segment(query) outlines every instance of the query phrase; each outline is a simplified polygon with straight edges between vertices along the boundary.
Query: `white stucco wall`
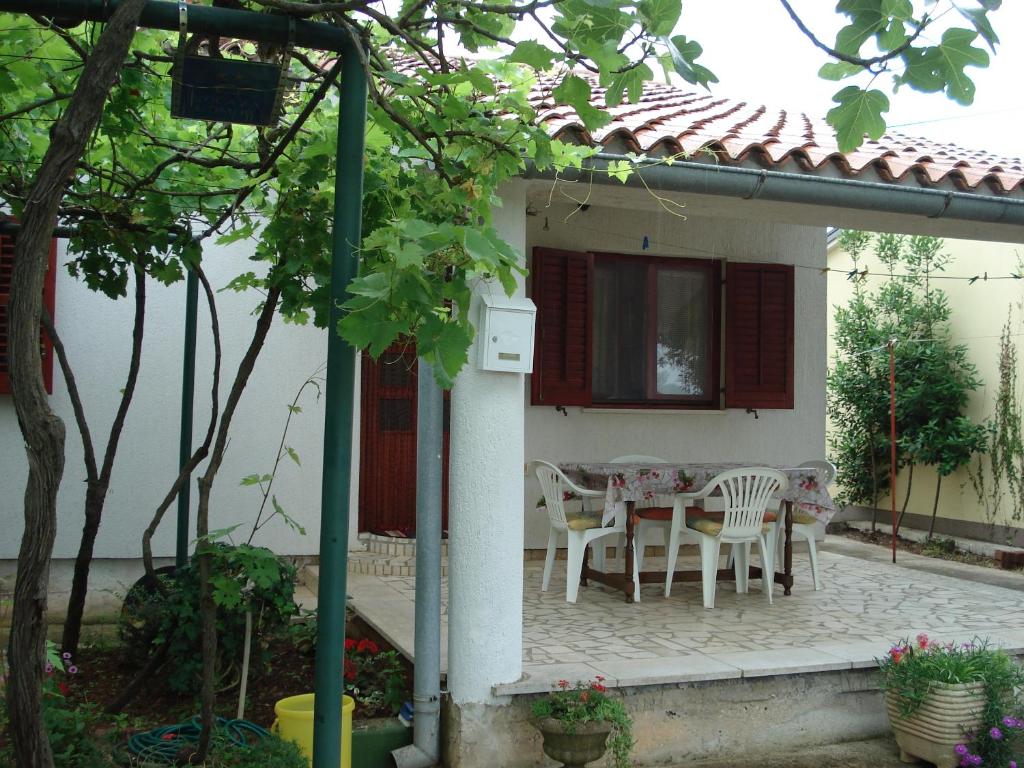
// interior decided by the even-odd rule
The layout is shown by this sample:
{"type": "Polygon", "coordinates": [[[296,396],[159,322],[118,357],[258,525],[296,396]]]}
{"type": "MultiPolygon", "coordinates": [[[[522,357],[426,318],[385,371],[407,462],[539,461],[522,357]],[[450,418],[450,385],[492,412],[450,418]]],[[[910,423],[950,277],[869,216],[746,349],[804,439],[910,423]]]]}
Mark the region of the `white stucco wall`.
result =
{"type": "MultiPolygon", "coordinates": [[[[96,558],[139,558],[141,535],[177,472],[185,289],[184,281],[168,288],[150,280],[147,295],[147,316],[141,374],[123,433],[95,551],[96,558]]],[[[290,402],[301,384],[326,358],[325,331],[285,324],[277,318],[236,413],[229,445],[211,501],[211,529],[240,524],[234,539],[246,539],[255,517],[261,496],[255,488],[238,486],[242,476],[271,471],[290,402]]],[[[97,452],[102,454],[128,366],[134,303],[131,297],[114,302],[87,289],[58,266],[55,320],[75,371],[97,452]]],[[[308,532],[304,537],[274,519],[253,540],[286,554],[314,554],[317,550],[324,409],[309,388],[300,403],[304,411],[294,417],[286,442],[300,455],[302,466],[283,460],[273,490],[281,504],[308,532]]],[[[66,465],[58,502],[58,524],[54,558],[74,558],[80,537],[85,490],[82,446],[62,376],[55,363],[52,405],[67,425],[66,465]]],[[[0,397],[0,561],[16,559],[22,533],[22,497],[28,469],[10,395],[0,397]]],[[[223,348],[221,403],[225,400],[238,363],[250,339],[259,294],[216,293],[223,348]]],[[[202,440],[209,412],[212,350],[206,301],[200,291],[194,441],[202,440]]],[[[255,267],[247,258],[252,248],[246,242],[208,249],[204,264],[213,288],[221,289],[235,274],[255,267]]],[[[174,555],[176,503],[169,509],[154,542],[155,555],[174,555]]],[[[66,262],[65,241],[61,241],[57,264],[66,262]]],[[[195,490],[193,485],[191,525],[194,531],[195,490]]]]}
{"type": "MultiPolygon", "coordinates": [[[[565,416],[550,407],[526,406],[526,455],[528,459],[601,461],[632,453],[661,456],[671,461],[792,463],[825,456],[826,289],[824,228],[739,220],[732,200],[718,200],[718,218],[703,214],[684,218],[662,210],[623,210],[595,205],[569,216],[576,206],[558,202],[546,208],[542,199],[533,203],[537,214],[527,219],[527,253],[536,246],[621,253],[795,264],[795,409],[758,411],[758,419],[742,410],[677,412],[653,411],[610,412],[569,406],[565,416]]],[[[542,493],[534,477],[526,479],[525,547],[538,549],[546,547],[548,524],[546,516],[534,508],[542,493]]]]}

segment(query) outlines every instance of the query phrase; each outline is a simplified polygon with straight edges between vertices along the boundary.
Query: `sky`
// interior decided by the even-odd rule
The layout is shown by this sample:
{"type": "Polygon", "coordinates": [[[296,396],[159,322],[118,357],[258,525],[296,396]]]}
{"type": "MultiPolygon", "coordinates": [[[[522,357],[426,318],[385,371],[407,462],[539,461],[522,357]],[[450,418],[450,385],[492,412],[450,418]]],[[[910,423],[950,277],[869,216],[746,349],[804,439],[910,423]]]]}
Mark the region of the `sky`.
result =
{"type": "MultiPolygon", "coordinates": [[[[832,95],[849,82],[865,83],[859,80],[837,83],[817,78],[817,70],[829,59],[800,32],[777,0],[683,0],[683,13],[676,31],[698,41],[706,51],[699,61],[714,71],[721,81],[712,87],[712,93],[776,107],[794,108],[812,115],[823,115],[833,106],[832,95]]],[[[967,69],[978,88],[974,104],[965,108],[941,94],[922,94],[903,88],[893,95],[889,83],[881,88],[891,100],[891,111],[885,115],[889,128],[910,136],[918,136],[1013,158],[1024,157],[1024,0],[1004,0],[1002,9],[989,15],[1001,42],[987,69],[967,69]]],[[[847,17],[834,13],[834,3],[827,0],[791,0],[791,4],[818,37],[830,45],[847,17]]]]}

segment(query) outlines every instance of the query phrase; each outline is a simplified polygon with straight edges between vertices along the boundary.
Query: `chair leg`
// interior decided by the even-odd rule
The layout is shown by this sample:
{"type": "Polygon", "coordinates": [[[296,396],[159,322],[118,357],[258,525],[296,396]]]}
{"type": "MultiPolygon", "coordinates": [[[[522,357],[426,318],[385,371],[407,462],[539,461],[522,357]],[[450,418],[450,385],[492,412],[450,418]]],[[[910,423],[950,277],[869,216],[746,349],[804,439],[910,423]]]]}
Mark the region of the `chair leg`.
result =
{"type": "Polygon", "coordinates": [[[765,537],[762,533],[758,540],[762,562],[762,589],[767,594],[769,603],[772,604],[772,588],[774,580],[774,563],[772,559],[772,552],[769,548],[765,537]]]}
{"type": "Polygon", "coordinates": [[[552,527],[549,532],[549,536],[542,583],[542,592],[548,591],[549,585],[557,548],[558,531],[552,527]]]}
{"type": "Polygon", "coordinates": [[[582,570],[584,552],[586,543],[581,532],[569,531],[568,538],[566,597],[567,602],[576,603],[582,570]]]}
{"type": "Polygon", "coordinates": [[[644,551],[643,534],[643,528],[639,527],[634,531],[633,548],[633,571],[632,576],[634,588],[634,593],[633,598],[635,604],[641,601],[639,576],[641,569],[642,556],[644,551]]]}
{"type": "Polygon", "coordinates": [[[817,554],[813,531],[811,531],[806,537],[808,548],[812,574],[813,581],[815,590],[819,590],[822,588],[819,574],[817,554]]]}
{"type": "Polygon", "coordinates": [[[733,554],[734,560],[733,567],[734,571],[736,591],[739,595],[748,592],[749,571],[751,544],[747,542],[734,544],[730,547],[733,554]]]}
{"type": "Polygon", "coordinates": [[[607,542],[602,539],[599,539],[591,543],[593,569],[604,572],[606,570],[605,563],[607,554],[606,549],[607,542]]]}
{"type": "Polygon", "coordinates": [[[714,608],[717,574],[721,542],[719,538],[702,535],[700,541],[700,547],[702,567],[703,604],[706,609],[714,608]]]}
{"type": "Polygon", "coordinates": [[[677,559],[680,537],[680,530],[674,522],[669,533],[666,551],[666,577],[664,591],[664,596],[669,598],[677,559]]]}

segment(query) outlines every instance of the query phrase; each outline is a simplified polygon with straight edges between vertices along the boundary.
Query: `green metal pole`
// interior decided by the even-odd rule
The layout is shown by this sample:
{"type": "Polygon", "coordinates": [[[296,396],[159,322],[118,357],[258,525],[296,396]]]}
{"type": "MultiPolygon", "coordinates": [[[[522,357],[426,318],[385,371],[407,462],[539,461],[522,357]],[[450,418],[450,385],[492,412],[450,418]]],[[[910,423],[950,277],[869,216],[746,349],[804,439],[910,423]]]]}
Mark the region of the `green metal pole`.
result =
{"type": "Polygon", "coordinates": [[[367,85],[359,51],[350,43],[342,50],[342,76],[338,127],[331,279],[331,308],[328,337],[320,554],[318,629],[315,681],[313,768],[337,768],[340,764],[343,648],[345,629],[347,551],[352,443],[355,350],[338,335],[337,326],[341,316],[340,306],[348,299],[347,287],[357,272],[357,250],[360,240],[363,162],[367,85]]]}
{"type": "MultiPolygon", "coordinates": [[[[213,33],[228,37],[287,45],[290,38],[290,18],[286,15],[189,4],[188,9],[188,28],[190,32],[213,33]]],[[[23,12],[55,18],[68,27],[84,21],[106,21],[123,0],[0,0],[0,11],[23,12]]],[[[327,23],[296,19],[294,23],[294,46],[339,51],[352,42],[347,30],[327,23]]],[[[167,0],[147,0],[140,18],[139,27],[177,31],[179,27],[178,3],[167,0]]]]}
{"type": "MultiPolygon", "coordinates": [[[[187,274],[184,343],[182,371],[182,384],[179,451],[179,470],[190,460],[192,451],[194,390],[197,324],[198,280],[194,271],[189,269],[187,274]]],[[[180,569],[187,564],[188,554],[191,477],[179,490],[177,505],[176,567],[180,569]]]]}

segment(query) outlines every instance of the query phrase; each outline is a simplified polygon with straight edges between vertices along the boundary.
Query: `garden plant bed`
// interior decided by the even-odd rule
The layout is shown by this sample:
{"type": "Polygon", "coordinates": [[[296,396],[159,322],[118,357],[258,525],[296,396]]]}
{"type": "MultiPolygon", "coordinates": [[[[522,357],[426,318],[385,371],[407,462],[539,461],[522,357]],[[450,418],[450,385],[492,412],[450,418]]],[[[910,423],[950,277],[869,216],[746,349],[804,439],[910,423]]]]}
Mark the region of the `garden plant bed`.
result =
{"type": "MultiPolygon", "coordinates": [[[[993,558],[955,548],[951,539],[937,536],[930,542],[919,542],[906,539],[896,535],[896,548],[901,551],[984,567],[995,568],[997,564],[993,558]]],[[[892,538],[889,533],[864,531],[850,527],[845,527],[835,532],[838,534],[859,541],[888,548],[892,547],[892,538]]]]}

